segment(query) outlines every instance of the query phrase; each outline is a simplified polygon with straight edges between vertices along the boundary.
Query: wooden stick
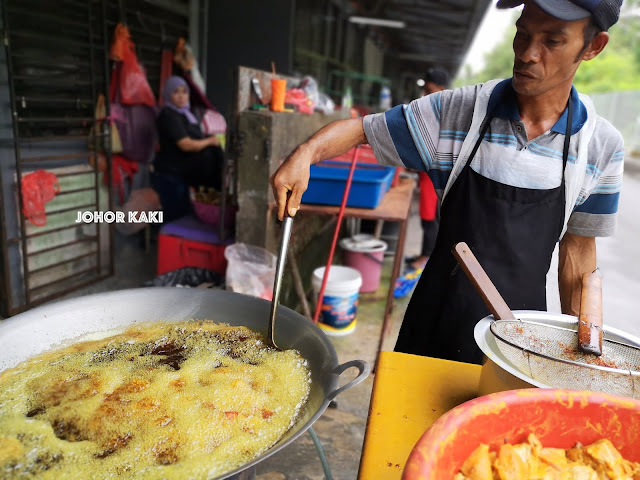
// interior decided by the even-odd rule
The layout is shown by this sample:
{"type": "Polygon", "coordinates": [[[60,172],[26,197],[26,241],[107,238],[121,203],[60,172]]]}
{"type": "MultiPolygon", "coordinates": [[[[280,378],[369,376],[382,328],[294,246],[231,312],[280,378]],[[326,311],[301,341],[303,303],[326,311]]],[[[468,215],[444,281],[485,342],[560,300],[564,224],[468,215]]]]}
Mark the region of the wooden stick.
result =
{"type": "Polygon", "coordinates": [[[469,279],[493,315],[497,320],[508,319],[515,319],[515,317],[506,303],[468,246],[465,242],[460,242],[454,246],[452,253],[459,263],[469,279]]]}
{"type": "Polygon", "coordinates": [[[274,77],[276,76],[276,72],[275,63],[274,61],[271,61],[272,73],[274,77]]]}

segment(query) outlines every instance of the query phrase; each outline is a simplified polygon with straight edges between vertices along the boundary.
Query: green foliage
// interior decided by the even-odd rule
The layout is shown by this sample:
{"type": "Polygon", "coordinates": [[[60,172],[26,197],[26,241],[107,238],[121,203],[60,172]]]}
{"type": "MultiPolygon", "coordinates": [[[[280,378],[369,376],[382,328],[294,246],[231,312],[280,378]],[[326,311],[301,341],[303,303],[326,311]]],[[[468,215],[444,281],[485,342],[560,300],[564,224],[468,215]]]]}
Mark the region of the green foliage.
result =
{"type": "MultiPolygon", "coordinates": [[[[635,14],[640,6],[640,0],[626,0],[623,11],[623,15],[618,23],[610,29],[610,41],[604,51],[596,58],[588,62],[582,62],[574,80],[575,87],[582,93],[594,93],[631,90],[640,90],[640,15],[629,14],[635,8],[635,14]]],[[[454,81],[454,86],[472,85],[496,78],[507,78],[512,75],[513,57],[512,42],[515,31],[515,26],[505,33],[505,38],[486,55],[484,68],[475,74],[467,65],[454,81]]]]}

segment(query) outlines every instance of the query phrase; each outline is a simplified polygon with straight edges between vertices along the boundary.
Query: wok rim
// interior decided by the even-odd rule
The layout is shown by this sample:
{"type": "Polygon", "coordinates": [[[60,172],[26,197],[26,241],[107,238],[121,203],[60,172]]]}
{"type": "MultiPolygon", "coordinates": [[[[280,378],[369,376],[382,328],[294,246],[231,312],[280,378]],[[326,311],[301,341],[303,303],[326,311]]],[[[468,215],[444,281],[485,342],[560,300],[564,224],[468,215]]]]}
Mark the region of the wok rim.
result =
{"type": "MultiPolygon", "coordinates": [[[[191,296],[202,297],[209,295],[227,297],[236,301],[252,304],[257,307],[262,306],[265,312],[264,329],[250,328],[266,336],[269,317],[270,301],[226,290],[189,288],[179,289],[175,287],[144,287],[95,293],[56,301],[31,309],[0,321],[0,344],[7,333],[18,327],[38,326],[38,322],[47,321],[47,314],[63,314],[65,309],[72,308],[89,307],[97,302],[131,300],[146,294],[158,295],[164,292],[182,296],[183,291],[187,299],[191,296]]],[[[297,428],[286,440],[280,441],[250,461],[243,464],[233,470],[214,477],[205,477],[209,480],[223,480],[234,476],[256,465],[294,442],[312,426],[326,410],[331,400],[335,397],[341,372],[335,373],[343,365],[339,364],[337,354],[333,345],[324,332],[310,320],[284,305],[278,305],[278,318],[282,315],[290,316],[298,322],[302,322],[304,330],[308,328],[320,334],[318,337],[330,355],[330,380],[320,387],[323,391],[321,404],[304,424],[296,424],[297,428]]],[[[67,336],[59,341],[50,344],[38,352],[31,353],[11,365],[3,365],[0,357],[0,372],[10,368],[35,355],[77,341],[82,341],[84,337],[92,333],[109,332],[117,328],[153,321],[163,321],[162,317],[154,320],[142,319],[138,322],[130,322],[117,327],[88,330],[80,335],[67,336]]],[[[366,366],[365,371],[369,368],[368,362],[360,360],[352,361],[366,366]]],[[[364,380],[368,375],[368,371],[357,383],[349,384],[348,389],[364,380]]],[[[198,305],[189,308],[195,313],[198,305]]],[[[278,322],[276,320],[276,339],[278,322]]],[[[355,380],[362,376],[361,372],[355,380]]],[[[291,432],[290,428],[284,435],[291,432]]]]}

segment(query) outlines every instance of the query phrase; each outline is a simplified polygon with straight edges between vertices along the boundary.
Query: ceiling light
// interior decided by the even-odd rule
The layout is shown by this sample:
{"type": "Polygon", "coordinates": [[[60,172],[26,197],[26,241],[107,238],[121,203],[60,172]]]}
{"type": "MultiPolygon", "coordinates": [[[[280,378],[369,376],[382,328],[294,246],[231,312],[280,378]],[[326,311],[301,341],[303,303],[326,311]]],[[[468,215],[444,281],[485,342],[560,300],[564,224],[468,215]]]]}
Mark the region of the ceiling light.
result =
{"type": "Polygon", "coordinates": [[[390,20],[377,18],[372,18],[356,16],[349,17],[349,22],[358,24],[367,25],[371,25],[383,27],[394,28],[405,28],[406,25],[405,22],[401,21],[390,20]]]}
{"type": "Polygon", "coordinates": [[[416,83],[417,83],[417,86],[422,87],[424,87],[425,83],[425,80],[423,79],[418,79],[416,83]]]}

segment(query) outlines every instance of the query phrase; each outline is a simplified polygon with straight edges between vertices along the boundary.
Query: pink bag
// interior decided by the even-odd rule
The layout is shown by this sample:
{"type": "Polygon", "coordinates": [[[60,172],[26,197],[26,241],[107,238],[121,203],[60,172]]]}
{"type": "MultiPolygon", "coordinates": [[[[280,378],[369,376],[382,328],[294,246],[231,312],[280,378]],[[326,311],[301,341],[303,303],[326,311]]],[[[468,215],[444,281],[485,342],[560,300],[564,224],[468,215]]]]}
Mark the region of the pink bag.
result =
{"type": "Polygon", "coordinates": [[[227,125],[225,120],[223,116],[218,112],[211,109],[206,109],[203,115],[201,126],[204,134],[208,136],[211,135],[221,134],[225,134],[227,129],[227,125]]]}

